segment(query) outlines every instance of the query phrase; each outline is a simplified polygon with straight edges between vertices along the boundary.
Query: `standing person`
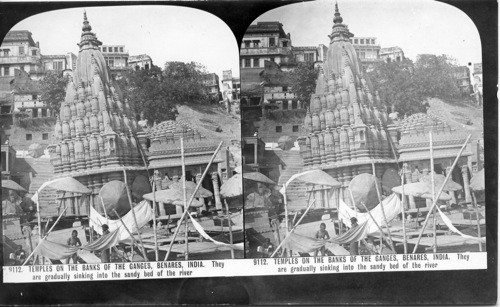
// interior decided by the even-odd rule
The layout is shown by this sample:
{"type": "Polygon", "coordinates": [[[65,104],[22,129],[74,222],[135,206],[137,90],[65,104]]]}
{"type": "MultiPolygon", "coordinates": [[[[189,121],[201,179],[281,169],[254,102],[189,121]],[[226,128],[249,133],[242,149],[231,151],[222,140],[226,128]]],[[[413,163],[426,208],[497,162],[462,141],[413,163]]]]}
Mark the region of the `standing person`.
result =
{"type": "MultiPolygon", "coordinates": [[[[349,252],[350,250],[350,255],[358,255],[359,253],[359,244],[356,240],[356,242],[351,242],[350,245],[349,252]]],[[[351,229],[359,225],[358,224],[357,218],[353,217],[350,219],[351,223],[351,229]]]]}
{"type": "MultiPolygon", "coordinates": [[[[101,258],[101,263],[109,263],[110,261],[110,250],[111,249],[107,248],[101,251],[101,253],[100,260],[101,258]]],[[[106,224],[103,224],[102,227],[103,236],[110,233],[109,228],[110,227],[106,224]]]]}
{"type": "MultiPolygon", "coordinates": [[[[78,237],[78,233],[77,230],[73,230],[71,236],[67,241],[67,245],[71,246],[75,246],[80,247],[83,245],[78,237]]],[[[72,259],[74,264],[77,264],[77,253],[75,253],[66,259],[66,264],[69,264],[70,260],[71,259],[72,259]]]]}
{"type": "Polygon", "coordinates": [[[13,190],[9,190],[8,194],[8,198],[2,201],[2,214],[3,216],[10,215],[17,215],[21,213],[20,202],[16,194],[13,190]]]}
{"type": "MultiPolygon", "coordinates": [[[[320,224],[320,228],[317,232],[315,236],[316,239],[325,240],[331,239],[327,231],[326,230],[326,226],[325,222],[320,224]]],[[[323,246],[316,250],[314,256],[318,256],[318,253],[321,252],[321,255],[324,256],[326,255],[326,250],[325,246],[323,246]]]]}
{"type": "Polygon", "coordinates": [[[257,191],[252,193],[247,196],[247,199],[245,203],[245,208],[249,209],[250,208],[270,208],[271,206],[271,202],[269,198],[271,195],[271,191],[262,183],[258,182],[257,185],[257,191]]]}

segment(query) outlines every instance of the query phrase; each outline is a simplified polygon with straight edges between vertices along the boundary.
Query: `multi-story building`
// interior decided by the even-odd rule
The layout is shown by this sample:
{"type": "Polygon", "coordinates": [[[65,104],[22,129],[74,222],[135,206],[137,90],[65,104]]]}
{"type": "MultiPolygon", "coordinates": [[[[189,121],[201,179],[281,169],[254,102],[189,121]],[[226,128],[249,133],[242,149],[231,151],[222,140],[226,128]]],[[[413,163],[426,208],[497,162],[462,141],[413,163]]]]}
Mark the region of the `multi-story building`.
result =
{"type": "Polygon", "coordinates": [[[308,46],[304,47],[293,47],[292,50],[294,57],[295,62],[299,62],[314,63],[320,61],[322,61],[319,56],[318,47],[308,46]]]}
{"type": "Polygon", "coordinates": [[[458,87],[459,87],[462,94],[468,96],[472,93],[473,90],[470,78],[470,71],[468,67],[466,66],[458,66],[460,67],[455,67],[454,72],[454,76],[458,87]]]}
{"type": "Polygon", "coordinates": [[[388,63],[391,62],[399,62],[404,60],[405,59],[403,50],[399,47],[395,46],[396,47],[381,48],[379,53],[380,59],[388,63]]]}
{"type": "Polygon", "coordinates": [[[240,99],[240,95],[241,85],[240,78],[234,77],[233,78],[232,71],[233,70],[227,70],[223,71],[223,77],[222,84],[223,88],[222,90],[223,98],[224,100],[228,100],[232,103],[240,99]]]}
{"type": "Polygon", "coordinates": [[[146,54],[142,54],[140,55],[130,56],[128,59],[128,66],[136,70],[144,69],[148,70],[149,69],[153,66],[153,62],[150,56],[146,54]]]}
{"type": "Polygon", "coordinates": [[[77,56],[70,52],[65,55],[42,55],[42,63],[44,71],[58,71],[67,73],[74,70],[76,66],[76,62],[77,56]]]}
{"type": "Polygon", "coordinates": [[[472,73],[474,81],[473,82],[473,88],[475,97],[478,104],[482,104],[483,100],[483,89],[482,78],[483,80],[482,71],[482,63],[474,63],[473,66],[473,71],[472,73]]]}
{"type": "Polygon", "coordinates": [[[216,99],[217,103],[220,100],[221,96],[220,92],[219,79],[218,75],[214,73],[204,74],[204,85],[208,88],[209,92],[210,95],[212,99],[216,99]]]}
{"type": "Polygon", "coordinates": [[[23,70],[29,73],[32,78],[38,79],[44,74],[41,58],[39,43],[33,40],[31,32],[24,30],[19,30],[17,31],[9,31],[0,45],[0,76],[6,79],[12,80],[15,69],[23,70]]]}
{"type": "Polygon", "coordinates": [[[349,40],[353,46],[360,60],[360,64],[365,71],[373,69],[373,65],[379,61],[381,48],[377,41],[376,37],[351,37],[349,40]]]}
{"type": "Polygon", "coordinates": [[[103,45],[99,47],[99,48],[102,53],[109,68],[113,77],[113,78],[117,78],[121,77],[123,73],[129,68],[128,62],[129,58],[129,54],[124,45],[103,45]]]}

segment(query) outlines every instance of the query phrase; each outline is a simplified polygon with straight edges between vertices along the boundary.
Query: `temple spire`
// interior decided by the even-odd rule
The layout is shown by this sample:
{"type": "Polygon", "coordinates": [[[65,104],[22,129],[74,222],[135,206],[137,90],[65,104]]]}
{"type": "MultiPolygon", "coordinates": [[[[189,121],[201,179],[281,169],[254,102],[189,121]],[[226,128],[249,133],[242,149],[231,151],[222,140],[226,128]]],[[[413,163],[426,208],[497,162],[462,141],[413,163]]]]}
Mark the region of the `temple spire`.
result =
{"type": "Polygon", "coordinates": [[[83,20],[81,39],[80,43],[78,44],[81,49],[84,45],[88,45],[99,46],[103,43],[99,41],[96,36],[93,32],[91,32],[92,28],[90,25],[89,20],[88,22],[86,11],[84,11],[83,20]]]}
{"type": "Polygon", "coordinates": [[[349,30],[347,26],[342,23],[343,22],[343,18],[342,18],[338,8],[338,4],[336,1],[335,5],[335,9],[334,18],[333,20],[334,24],[332,28],[332,32],[329,36],[332,42],[335,40],[341,40],[346,41],[351,37],[353,37],[353,34],[349,32],[349,30]]]}

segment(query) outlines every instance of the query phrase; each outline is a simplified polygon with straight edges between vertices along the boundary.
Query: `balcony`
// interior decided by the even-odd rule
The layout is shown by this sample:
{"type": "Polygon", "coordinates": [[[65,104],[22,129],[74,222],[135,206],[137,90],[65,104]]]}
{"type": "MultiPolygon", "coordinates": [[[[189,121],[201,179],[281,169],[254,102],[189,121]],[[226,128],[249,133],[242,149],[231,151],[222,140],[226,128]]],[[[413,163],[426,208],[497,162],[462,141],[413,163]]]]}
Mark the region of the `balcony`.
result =
{"type": "Polygon", "coordinates": [[[15,64],[19,63],[24,64],[28,63],[29,64],[37,64],[41,61],[40,57],[34,56],[11,56],[7,57],[0,57],[0,64],[15,64]]]}
{"type": "Polygon", "coordinates": [[[269,47],[267,48],[242,48],[240,51],[240,55],[268,55],[266,54],[273,55],[286,55],[290,53],[291,51],[291,47],[269,47]]]}

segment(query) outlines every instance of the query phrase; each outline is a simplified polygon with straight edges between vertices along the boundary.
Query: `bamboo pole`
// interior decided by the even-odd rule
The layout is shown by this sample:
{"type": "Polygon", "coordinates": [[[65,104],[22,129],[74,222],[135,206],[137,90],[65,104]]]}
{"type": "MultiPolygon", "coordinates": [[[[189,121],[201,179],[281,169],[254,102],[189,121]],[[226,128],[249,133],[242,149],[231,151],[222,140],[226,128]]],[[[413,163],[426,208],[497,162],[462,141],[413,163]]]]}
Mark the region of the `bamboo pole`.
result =
{"type": "Polygon", "coordinates": [[[152,186],[153,196],[153,225],[155,253],[155,261],[158,261],[159,259],[158,243],[157,238],[157,228],[156,221],[157,209],[155,193],[156,191],[156,183],[153,182],[152,186]]]}
{"type": "Polygon", "coordinates": [[[142,237],[139,226],[137,220],[134,208],[132,201],[131,194],[128,186],[127,179],[127,174],[125,168],[123,168],[124,180],[125,185],[127,192],[130,208],[131,209],[135,225],[136,226],[140,244],[142,251],[142,252],[145,257],[144,261],[148,261],[148,260],[143,243],[142,238],[142,237]]]}
{"type": "MultiPolygon", "coordinates": [[[[184,146],[184,142],[183,137],[180,138],[181,148],[181,158],[182,176],[181,176],[183,191],[183,195],[184,211],[187,212],[188,210],[186,191],[186,176],[185,163],[184,146]]],[[[188,238],[189,234],[188,225],[188,219],[186,215],[185,216],[185,246],[186,250],[185,255],[186,262],[189,258],[189,249],[188,238]]]]}
{"type": "Polygon", "coordinates": [[[381,193],[380,193],[377,176],[376,178],[375,165],[373,161],[371,162],[372,166],[373,175],[375,182],[377,194],[379,201],[384,220],[384,222],[388,232],[390,246],[393,253],[396,253],[390,229],[389,224],[387,220],[384,207],[382,203],[381,193]]]}
{"type": "Polygon", "coordinates": [[[103,199],[100,195],[101,205],[103,210],[107,223],[109,223],[109,218],[107,214],[103,199]]]}
{"type": "MultiPolygon", "coordinates": [[[[429,142],[430,158],[431,180],[432,202],[434,203],[436,200],[435,190],[434,169],[433,147],[433,138],[432,131],[429,131],[429,142]]],[[[436,218],[436,206],[434,206],[433,213],[433,239],[434,243],[433,246],[433,252],[437,254],[437,239],[436,218]]]]}
{"type": "MultiPolygon", "coordinates": [[[[436,195],[436,198],[431,207],[428,213],[424,222],[424,224],[419,234],[419,236],[414,248],[413,253],[415,253],[419,245],[422,236],[426,226],[431,213],[437,203],[437,200],[441,194],[447,182],[451,176],[452,172],[449,172],[441,186],[436,195]]],[[[467,145],[472,135],[470,133],[466,140],[462,146],[453,163],[451,169],[455,169],[454,168],[458,162],[458,161],[461,156],[463,151],[467,145]]]]}
{"type": "MultiPolygon", "coordinates": [[[[133,256],[133,250],[135,245],[136,245],[134,236],[133,236],[132,232],[131,232],[123,221],[121,217],[115,209],[113,209],[113,210],[115,214],[119,219],[123,226],[130,236],[132,241],[131,250],[132,248],[132,258],[133,256]]],[[[141,250],[141,251],[146,261],[148,260],[146,253],[144,249],[141,250]]]]}
{"type": "Polygon", "coordinates": [[[314,201],[310,203],[306,209],[306,210],[299,220],[292,228],[290,231],[281,242],[270,257],[271,258],[275,257],[274,256],[284,243],[286,240],[293,232],[300,223],[304,217],[305,217],[309,210],[315,202],[317,200],[314,200],[314,201]]]}
{"type": "Polygon", "coordinates": [[[35,248],[31,253],[26,259],[24,263],[21,265],[26,265],[26,264],[33,255],[38,247],[42,241],[46,239],[53,229],[60,219],[67,209],[66,207],[60,214],[55,222],[50,229],[45,235],[39,242],[35,248]]]}
{"type": "MultiPolygon", "coordinates": [[[[403,239],[404,253],[407,254],[407,244],[406,229],[406,225],[405,206],[405,199],[404,186],[405,182],[404,177],[404,172],[405,171],[401,172],[402,193],[402,214],[403,234],[403,239]]],[[[417,219],[418,221],[418,217],[417,215],[417,219]]]]}
{"type": "MultiPolygon", "coordinates": [[[[204,178],[208,172],[212,163],[220,149],[223,143],[223,141],[221,141],[218,146],[211,158],[205,169],[205,170],[196,187],[187,204],[187,208],[189,209],[193,200],[194,200],[196,194],[199,189],[204,178]]],[[[181,223],[179,223],[174,233],[173,239],[170,243],[169,248],[165,257],[164,260],[165,261],[167,260],[173,246],[173,244],[178,233],[180,229],[181,223]]],[[[180,221],[182,221],[187,213],[186,209],[180,219],[180,221]]]]}
{"type": "MultiPolygon", "coordinates": [[[[231,221],[229,207],[227,202],[225,198],[224,200],[225,206],[226,207],[226,211],[227,215],[229,232],[230,239],[230,243],[232,246],[233,242],[233,237],[231,221]]],[[[234,259],[235,259],[234,249],[232,247],[231,249],[231,258],[234,259]]]]}
{"type": "MultiPolygon", "coordinates": [[[[472,191],[472,196],[474,204],[476,211],[476,218],[478,230],[478,235],[477,235],[479,239],[481,238],[480,223],[480,215],[476,197],[474,191],[472,191]]],[[[482,252],[482,244],[479,240],[478,244],[479,246],[479,251],[482,252]]]]}

